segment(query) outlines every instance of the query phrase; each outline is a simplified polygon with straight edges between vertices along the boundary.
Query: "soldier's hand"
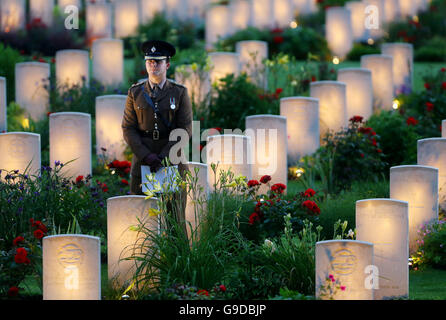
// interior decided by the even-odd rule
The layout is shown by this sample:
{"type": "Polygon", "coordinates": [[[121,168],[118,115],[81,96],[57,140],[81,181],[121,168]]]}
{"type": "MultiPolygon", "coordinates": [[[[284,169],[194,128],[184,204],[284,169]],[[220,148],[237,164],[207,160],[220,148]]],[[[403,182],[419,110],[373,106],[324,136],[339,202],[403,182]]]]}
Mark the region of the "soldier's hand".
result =
{"type": "Polygon", "coordinates": [[[148,155],[143,159],[143,162],[144,164],[149,166],[153,166],[159,163],[161,166],[161,161],[157,155],[158,154],[152,153],[148,155]]]}

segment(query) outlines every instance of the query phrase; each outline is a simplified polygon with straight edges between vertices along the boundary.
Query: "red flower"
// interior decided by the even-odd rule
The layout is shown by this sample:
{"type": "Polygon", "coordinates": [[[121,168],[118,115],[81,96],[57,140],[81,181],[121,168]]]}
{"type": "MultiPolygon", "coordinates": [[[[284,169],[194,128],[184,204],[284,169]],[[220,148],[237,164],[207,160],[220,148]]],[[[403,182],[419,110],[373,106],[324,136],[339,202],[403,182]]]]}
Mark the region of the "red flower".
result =
{"type": "Polygon", "coordinates": [[[312,189],[311,188],[307,189],[304,193],[304,196],[309,197],[311,197],[315,195],[317,193],[312,189]]]}
{"type": "Polygon", "coordinates": [[[102,191],[104,192],[108,192],[108,188],[106,184],[104,183],[103,182],[101,189],[102,187],[102,191]]]}
{"type": "Polygon", "coordinates": [[[354,123],[357,122],[361,123],[363,119],[363,117],[361,116],[354,116],[348,120],[352,122],[354,123]]]}
{"type": "Polygon", "coordinates": [[[227,291],[226,290],[225,284],[224,286],[223,284],[219,286],[220,290],[223,292],[227,291]]]}
{"type": "Polygon", "coordinates": [[[33,56],[32,59],[33,60],[37,60],[39,58],[37,56],[33,56]]]}
{"type": "Polygon", "coordinates": [[[277,44],[279,44],[283,42],[284,40],[285,39],[281,36],[276,36],[273,38],[273,42],[277,44]]]}
{"type": "Polygon", "coordinates": [[[21,263],[27,264],[31,263],[27,257],[27,253],[26,249],[22,248],[17,248],[16,250],[16,254],[14,258],[14,261],[18,264],[23,264],[21,263]]]}
{"type": "Polygon", "coordinates": [[[201,289],[197,291],[197,294],[200,295],[204,295],[209,296],[209,294],[207,290],[201,289]]]}
{"type": "Polygon", "coordinates": [[[372,144],[373,146],[377,146],[377,142],[375,138],[372,139],[372,144]]]}
{"type": "Polygon", "coordinates": [[[36,239],[40,239],[44,237],[44,232],[42,230],[38,229],[34,231],[34,236],[36,239]]]}
{"type": "Polygon", "coordinates": [[[302,205],[308,209],[312,212],[318,214],[320,213],[320,209],[315,202],[310,200],[305,200],[302,205]]]}
{"type": "Polygon", "coordinates": [[[279,194],[283,193],[286,188],[286,186],[285,185],[281,183],[278,183],[271,186],[271,191],[275,192],[276,193],[281,193],[279,194]]]}
{"type": "Polygon", "coordinates": [[[311,82],[315,82],[317,80],[315,76],[312,76],[311,78],[311,82]]]}
{"type": "Polygon", "coordinates": [[[426,90],[429,90],[431,88],[429,83],[425,83],[424,86],[426,90]]]}
{"type": "Polygon", "coordinates": [[[47,233],[48,231],[47,227],[42,223],[40,223],[39,227],[38,225],[38,230],[39,228],[42,232],[47,233]]]}
{"type": "Polygon", "coordinates": [[[360,154],[361,158],[364,158],[364,154],[362,153],[360,154]]]}
{"type": "Polygon", "coordinates": [[[30,220],[32,228],[33,227],[37,227],[37,228],[41,225],[41,221],[37,220],[32,220],[32,221],[30,220]]]}
{"type": "Polygon", "coordinates": [[[275,92],[277,94],[275,95],[280,95],[283,91],[283,89],[281,88],[277,88],[275,92]]]}
{"type": "Polygon", "coordinates": [[[267,175],[265,175],[261,177],[260,182],[264,184],[268,183],[271,179],[271,176],[267,175]]]}
{"type": "Polygon", "coordinates": [[[53,112],[47,112],[47,117],[49,117],[52,113],[53,112]]]}
{"type": "Polygon", "coordinates": [[[55,64],[54,63],[56,62],[55,58],[51,58],[50,62],[51,60],[51,63],[55,64]]]}
{"type": "Polygon", "coordinates": [[[251,214],[249,218],[249,224],[252,225],[257,221],[260,221],[260,219],[259,215],[255,212],[251,214]]]}
{"type": "Polygon", "coordinates": [[[418,124],[418,120],[417,120],[413,117],[409,117],[406,121],[407,125],[412,125],[416,126],[414,125],[418,124]]]}
{"type": "Polygon", "coordinates": [[[443,67],[443,69],[442,67],[440,71],[442,72],[446,72],[446,68],[443,67]]]}
{"type": "Polygon", "coordinates": [[[21,242],[25,241],[23,240],[25,239],[21,236],[16,237],[13,241],[13,245],[16,246],[21,242]]]}
{"type": "Polygon", "coordinates": [[[256,187],[254,186],[260,185],[259,181],[255,180],[249,180],[247,184],[249,188],[256,187]]]}
{"type": "MultiPolygon", "coordinates": [[[[428,112],[429,112],[433,111],[434,107],[434,104],[430,102],[426,102],[426,108],[428,112]]],[[[446,85],[446,81],[444,84],[446,85]]]]}
{"type": "Polygon", "coordinates": [[[446,90],[446,82],[442,82],[442,89],[445,90],[446,90]]]}
{"type": "Polygon", "coordinates": [[[382,153],[382,150],[378,148],[376,151],[379,153],[382,153]]]}
{"type": "Polygon", "coordinates": [[[128,185],[129,184],[127,180],[123,179],[121,181],[124,185],[128,185]]]}
{"type": "Polygon", "coordinates": [[[7,294],[8,294],[9,297],[12,297],[17,296],[19,289],[18,287],[12,286],[14,287],[10,287],[7,294]]]}
{"type": "Polygon", "coordinates": [[[279,28],[275,28],[271,30],[271,33],[282,33],[283,31],[283,29],[279,28]]]}
{"type": "Polygon", "coordinates": [[[372,130],[373,131],[371,127],[360,127],[359,130],[360,133],[367,134],[371,134],[372,130]]]}
{"type": "Polygon", "coordinates": [[[82,181],[84,177],[81,175],[76,178],[76,183],[78,183],[82,181]]]}
{"type": "Polygon", "coordinates": [[[41,58],[40,58],[39,58],[38,62],[45,63],[47,62],[43,59],[41,58]]]}
{"type": "Polygon", "coordinates": [[[126,174],[128,174],[130,172],[130,168],[129,167],[125,169],[124,172],[126,174]]]}

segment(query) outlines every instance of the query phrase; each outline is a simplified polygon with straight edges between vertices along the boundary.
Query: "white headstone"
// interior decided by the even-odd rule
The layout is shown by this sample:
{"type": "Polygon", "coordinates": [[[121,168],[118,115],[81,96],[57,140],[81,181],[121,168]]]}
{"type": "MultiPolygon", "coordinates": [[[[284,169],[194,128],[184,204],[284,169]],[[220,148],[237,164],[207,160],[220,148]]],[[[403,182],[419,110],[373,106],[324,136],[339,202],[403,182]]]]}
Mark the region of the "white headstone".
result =
{"type": "Polygon", "coordinates": [[[248,180],[252,180],[252,168],[253,160],[251,138],[248,136],[233,134],[224,134],[222,135],[216,135],[207,137],[206,152],[206,162],[208,170],[207,176],[208,182],[208,191],[210,192],[214,191],[214,185],[220,176],[220,172],[223,171],[227,172],[230,168],[234,176],[240,175],[245,176],[248,180]],[[211,164],[218,165],[215,177],[213,170],[212,172],[211,164]]]}
{"type": "Polygon", "coordinates": [[[347,126],[348,119],[347,118],[346,95],[346,83],[335,81],[316,81],[310,83],[310,96],[319,99],[319,120],[320,138],[322,139],[329,130],[336,132],[347,126]]]}
{"type": "Polygon", "coordinates": [[[180,0],[164,0],[165,4],[165,5],[164,9],[167,15],[167,17],[173,20],[186,20],[188,15],[188,1],[180,0]]]}
{"type": "Polygon", "coordinates": [[[413,45],[408,43],[384,43],[381,48],[382,54],[392,56],[393,58],[393,76],[394,94],[397,95],[405,92],[404,88],[412,89],[413,77],[413,45]]]}
{"type": "Polygon", "coordinates": [[[160,13],[164,11],[164,2],[162,1],[145,0],[141,0],[141,5],[142,23],[145,24],[149,23],[153,18],[156,13],[160,13]]]}
{"type": "Polygon", "coordinates": [[[442,138],[446,138],[446,120],[442,120],[441,129],[442,134],[441,135],[442,138]]]}
{"type": "Polygon", "coordinates": [[[200,103],[206,102],[211,89],[211,84],[208,72],[204,70],[197,67],[196,69],[192,68],[192,65],[184,65],[181,72],[177,71],[180,69],[175,69],[175,81],[181,84],[187,88],[189,96],[191,101],[194,102],[196,107],[200,107],[200,103]]]}
{"type": "Polygon", "coordinates": [[[25,11],[26,9],[25,4],[25,0],[2,0],[0,7],[0,30],[3,32],[11,32],[19,30],[24,29],[25,25],[25,11]]]}
{"type": "Polygon", "coordinates": [[[126,146],[123,136],[122,128],[121,126],[124,113],[127,96],[125,95],[108,95],[104,96],[100,96],[96,98],[95,116],[96,122],[95,126],[96,128],[96,153],[98,157],[101,157],[104,152],[100,149],[105,147],[106,151],[105,154],[109,161],[112,161],[116,159],[121,161],[126,159],[124,153],[126,146]]]}
{"type": "Polygon", "coordinates": [[[357,240],[370,242],[374,244],[374,263],[379,273],[379,288],[374,291],[374,299],[379,300],[400,297],[409,297],[409,276],[408,263],[409,253],[408,249],[409,237],[409,227],[408,202],[392,199],[368,199],[356,201],[356,224],[357,240]]]}
{"type": "Polygon", "coordinates": [[[56,81],[58,85],[66,85],[69,87],[76,85],[82,86],[85,82],[85,86],[89,87],[89,52],[85,50],[61,50],[56,52],[56,81]]]}
{"type": "MultiPolygon", "coordinates": [[[[384,34],[386,17],[385,6],[384,2],[389,0],[363,0],[367,5],[368,6],[373,6],[377,9],[378,17],[378,23],[377,28],[371,28],[370,31],[370,37],[375,40],[381,38],[384,34]]],[[[373,14],[377,12],[372,10],[373,14]]],[[[369,15],[372,13],[368,13],[369,15]]]]}
{"type": "Polygon", "coordinates": [[[415,4],[415,0],[399,0],[399,4],[401,15],[404,18],[408,16],[411,17],[417,14],[417,8],[415,4]]]}
{"type": "Polygon", "coordinates": [[[314,13],[317,11],[317,7],[316,0],[293,0],[294,8],[294,14],[300,16],[309,14],[314,13]]]}
{"type": "Polygon", "coordinates": [[[316,251],[315,255],[316,267],[315,277],[316,293],[316,297],[320,299],[327,300],[331,298],[335,300],[374,300],[373,289],[368,289],[365,284],[368,282],[366,270],[369,266],[374,265],[373,244],[368,242],[353,240],[330,240],[326,241],[321,241],[316,243],[316,251]],[[327,296],[328,289],[337,285],[340,286],[331,297],[327,296]]]}
{"type": "Polygon", "coordinates": [[[251,25],[251,20],[252,20],[250,8],[250,0],[234,0],[230,2],[229,7],[232,25],[231,26],[232,34],[240,30],[246,29],[247,27],[251,25]]]}
{"type": "Polygon", "coordinates": [[[210,78],[212,84],[216,82],[218,83],[218,80],[225,77],[230,74],[234,74],[234,76],[238,76],[240,73],[240,59],[238,53],[226,52],[213,52],[208,54],[211,61],[211,65],[210,78]]]}
{"type": "Polygon", "coordinates": [[[136,35],[138,27],[140,23],[140,11],[139,0],[120,0],[114,2],[114,15],[115,37],[118,38],[122,38],[136,35]]]}
{"type": "Polygon", "coordinates": [[[288,157],[288,163],[291,165],[295,164],[301,157],[312,154],[319,148],[320,144],[319,115],[319,100],[314,98],[304,97],[289,97],[280,99],[280,115],[286,117],[287,121],[288,157]]]}
{"type": "Polygon", "coordinates": [[[438,168],[439,205],[441,208],[446,209],[446,138],[430,138],[418,140],[417,145],[417,164],[427,166],[438,168]]]}
{"type": "Polygon", "coordinates": [[[53,168],[56,161],[60,161],[64,166],[59,173],[69,178],[75,178],[81,175],[85,177],[92,174],[91,153],[91,118],[90,114],[75,112],[58,112],[56,113],[51,113],[49,121],[50,164],[53,168]],[[73,159],[73,162],[66,164],[73,159]]]}
{"type": "Polygon", "coordinates": [[[119,85],[123,82],[124,74],[124,52],[123,41],[119,39],[98,39],[93,42],[92,47],[92,59],[93,77],[105,86],[119,85]]]}
{"type": "MultiPolygon", "coordinates": [[[[252,166],[252,179],[260,180],[263,175],[271,175],[271,184],[280,183],[287,185],[288,170],[287,161],[287,118],[283,116],[271,115],[254,115],[245,117],[246,127],[245,134],[251,137],[252,154],[254,162],[252,166]]],[[[268,190],[266,185],[262,184],[259,190],[260,193],[266,193],[268,190]]]]}
{"type": "Polygon", "coordinates": [[[274,9],[272,0],[252,0],[250,3],[251,7],[250,11],[252,12],[250,14],[252,18],[252,26],[260,29],[271,28],[273,27],[273,22],[274,22],[273,18],[272,13],[274,9]]]}
{"type": "Polygon", "coordinates": [[[345,3],[345,7],[351,11],[351,21],[352,27],[353,37],[355,41],[366,41],[369,37],[369,33],[365,26],[366,13],[365,12],[366,6],[366,2],[356,1],[350,1],[345,3]]]}
{"type": "Polygon", "coordinates": [[[19,173],[25,173],[25,170],[28,166],[27,175],[39,175],[41,164],[41,149],[40,136],[39,134],[19,132],[0,133],[0,154],[2,155],[0,158],[0,169],[2,169],[0,177],[3,179],[7,173],[5,171],[19,170],[19,173]]]}
{"type": "Polygon", "coordinates": [[[348,9],[341,7],[331,7],[326,10],[325,34],[328,46],[332,53],[339,58],[344,59],[353,47],[353,32],[351,18],[351,13],[348,9]]]}
{"type": "Polygon", "coordinates": [[[98,3],[92,4],[88,2],[86,8],[86,32],[88,41],[93,41],[100,38],[112,38],[112,9],[111,4],[107,3],[98,3]]]}
{"type": "Polygon", "coordinates": [[[409,202],[409,247],[410,253],[416,253],[418,246],[417,241],[420,237],[417,231],[421,225],[438,220],[438,169],[433,167],[414,165],[405,165],[390,167],[390,198],[409,202]]]}
{"type": "Polygon", "coordinates": [[[82,1],[80,0],[57,0],[57,4],[63,13],[65,9],[65,8],[70,5],[73,5],[80,9],[82,8],[82,1]]]}
{"type": "Polygon", "coordinates": [[[385,0],[385,15],[386,23],[390,23],[398,20],[400,16],[400,13],[399,0],[385,0]]]}
{"type": "Polygon", "coordinates": [[[7,99],[6,82],[6,78],[2,77],[0,77],[0,133],[8,131],[7,130],[7,99]]]}
{"type": "Polygon", "coordinates": [[[43,279],[43,300],[101,300],[101,271],[100,248],[100,238],[92,236],[77,234],[64,234],[44,237],[42,241],[43,279]]]}
{"type": "Polygon", "coordinates": [[[51,27],[53,23],[54,0],[30,0],[29,2],[30,16],[31,20],[38,19],[40,19],[42,23],[46,25],[47,27],[51,27]]]}
{"type": "MultiPolygon", "coordinates": [[[[142,254],[140,246],[144,240],[144,234],[132,229],[142,225],[156,234],[159,232],[159,225],[158,216],[150,216],[149,209],[158,209],[157,198],[152,198],[145,201],[145,196],[131,195],[129,196],[120,196],[107,199],[107,239],[108,271],[108,278],[115,288],[128,287],[133,279],[137,265],[135,260],[123,260],[136,254],[142,254]]],[[[148,247],[148,243],[143,246],[148,247]]]]}
{"type": "Polygon", "coordinates": [[[393,56],[376,54],[372,54],[370,55],[365,55],[361,56],[361,68],[366,68],[371,70],[372,74],[372,79],[374,98],[374,109],[392,110],[394,96],[393,91],[393,56]]]}
{"type": "Polygon", "coordinates": [[[361,68],[344,68],[338,70],[337,80],[346,84],[346,94],[347,120],[354,116],[362,116],[366,121],[373,113],[373,97],[372,74],[369,69],[361,68]]]}
{"type": "Polygon", "coordinates": [[[205,21],[205,37],[206,49],[209,50],[214,48],[214,44],[222,37],[229,35],[233,31],[230,28],[230,13],[228,5],[216,5],[208,8],[206,12],[205,21]]]}
{"type": "Polygon", "coordinates": [[[251,40],[242,41],[236,42],[236,51],[239,55],[240,59],[240,67],[242,72],[246,72],[250,79],[261,88],[267,88],[267,71],[263,62],[264,60],[268,58],[268,43],[264,41],[251,40]]]}
{"type": "Polygon", "coordinates": [[[274,16],[273,25],[281,28],[285,28],[289,27],[289,25],[293,20],[294,17],[293,12],[292,0],[274,0],[273,3],[273,8],[274,16]]]}
{"type": "Polygon", "coordinates": [[[15,100],[26,112],[33,120],[39,120],[46,116],[47,108],[49,104],[49,100],[48,91],[44,89],[44,85],[49,85],[50,69],[50,65],[47,63],[33,62],[24,62],[22,63],[16,63],[15,68],[15,89],[16,93],[15,100]]]}

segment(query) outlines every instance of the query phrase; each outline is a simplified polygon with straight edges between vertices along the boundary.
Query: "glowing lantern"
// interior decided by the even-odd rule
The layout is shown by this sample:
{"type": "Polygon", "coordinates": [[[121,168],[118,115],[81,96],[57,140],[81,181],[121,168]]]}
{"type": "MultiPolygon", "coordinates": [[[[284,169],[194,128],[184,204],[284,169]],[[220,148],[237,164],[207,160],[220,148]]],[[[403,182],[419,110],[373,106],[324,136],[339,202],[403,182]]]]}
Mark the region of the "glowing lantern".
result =
{"type": "Polygon", "coordinates": [[[221,135],[216,135],[207,137],[206,154],[206,162],[208,169],[207,177],[208,181],[208,191],[211,192],[214,190],[214,184],[219,182],[220,172],[223,171],[227,172],[230,168],[232,173],[234,173],[234,177],[240,175],[245,176],[249,181],[252,176],[252,166],[253,162],[252,151],[252,146],[250,137],[236,134],[225,134],[221,135]],[[212,169],[211,164],[218,165],[215,177],[212,169]]]}
{"type": "Polygon", "coordinates": [[[114,2],[114,17],[115,33],[115,37],[120,38],[131,36],[136,34],[139,23],[139,4],[138,0],[128,0],[122,1],[123,0],[114,2]]]}
{"type": "Polygon", "coordinates": [[[44,237],[42,241],[43,277],[43,300],[101,300],[101,273],[100,250],[100,238],[92,236],[76,234],[67,234],[44,237]]]}
{"type": "Polygon", "coordinates": [[[337,80],[346,84],[346,97],[347,115],[347,119],[357,115],[362,116],[366,120],[373,114],[373,98],[372,75],[370,70],[363,68],[344,68],[338,70],[338,76],[337,80]]]}
{"type": "Polygon", "coordinates": [[[7,111],[6,86],[6,78],[2,77],[0,77],[0,132],[6,131],[7,129],[7,111]]]}
{"type": "Polygon", "coordinates": [[[128,196],[120,196],[107,199],[107,243],[108,265],[108,278],[116,288],[127,287],[133,278],[137,266],[134,260],[123,260],[137,254],[144,254],[140,250],[148,245],[140,246],[144,240],[144,233],[138,233],[138,227],[143,226],[155,233],[159,233],[159,225],[158,216],[150,214],[150,209],[158,209],[157,198],[152,198],[145,201],[145,196],[132,195],[128,196]]]}
{"type": "Polygon", "coordinates": [[[59,112],[50,114],[49,128],[50,140],[50,163],[53,168],[57,160],[66,165],[61,169],[60,173],[68,178],[75,178],[81,175],[85,177],[92,173],[91,156],[91,114],[74,112],[59,112]],[[66,164],[73,159],[73,162],[66,164]]]}
{"type": "Polygon", "coordinates": [[[230,20],[229,7],[225,5],[216,5],[211,7],[206,11],[205,22],[205,37],[206,49],[214,49],[214,44],[218,41],[220,37],[224,37],[230,34],[231,30],[229,28],[230,24],[230,20]]]}
{"type": "Polygon", "coordinates": [[[0,30],[6,33],[16,31],[22,29],[24,29],[25,25],[25,0],[2,0],[0,7],[0,30]]]}
{"type": "Polygon", "coordinates": [[[162,1],[145,0],[141,0],[141,4],[142,24],[146,24],[151,21],[156,13],[160,13],[164,11],[164,2],[162,1]]]}
{"type": "Polygon", "coordinates": [[[264,41],[247,40],[249,41],[242,41],[236,42],[236,52],[239,54],[241,71],[246,72],[249,78],[261,88],[265,88],[267,84],[266,70],[263,64],[263,61],[268,58],[268,43],[264,41]]]}
{"type": "MultiPolygon", "coordinates": [[[[271,175],[271,184],[280,183],[287,185],[288,170],[287,163],[287,118],[283,116],[271,115],[255,115],[245,117],[246,125],[246,129],[245,134],[251,138],[251,142],[253,158],[252,173],[252,178],[258,180],[264,175],[271,175]]],[[[262,185],[258,192],[265,193],[268,191],[267,186],[262,185]]]]}
{"type": "Polygon", "coordinates": [[[390,198],[406,201],[409,203],[409,248],[411,253],[415,253],[418,247],[417,242],[420,238],[417,232],[421,225],[438,219],[438,169],[433,167],[412,165],[406,166],[398,166],[390,168],[390,198]]]}
{"type": "Polygon", "coordinates": [[[30,0],[29,2],[30,10],[30,14],[31,20],[38,19],[40,19],[42,23],[46,25],[48,27],[52,25],[53,21],[54,0],[30,0]]]}
{"type": "Polygon", "coordinates": [[[374,300],[373,289],[366,288],[365,283],[367,280],[365,271],[369,266],[374,265],[373,243],[354,240],[330,240],[328,241],[321,241],[316,243],[316,278],[315,282],[316,286],[316,297],[324,300],[330,298],[337,300],[374,300]],[[339,288],[332,297],[326,297],[323,287],[334,286],[339,284],[339,288]]]}
{"type": "Polygon", "coordinates": [[[103,84],[109,86],[121,84],[123,82],[124,64],[124,54],[123,41],[119,39],[98,39],[93,42],[92,47],[92,51],[93,77],[103,84]]]}
{"type": "Polygon", "coordinates": [[[250,8],[250,4],[249,0],[234,0],[230,2],[229,7],[232,24],[231,29],[233,33],[247,28],[251,23],[250,8]]]}
{"type": "Polygon", "coordinates": [[[374,299],[379,300],[394,297],[408,297],[409,293],[409,277],[408,262],[409,254],[408,250],[409,236],[409,227],[408,202],[391,199],[369,199],[356,201],[356,224],[357,240],[370,242],[374,244],[374,263],[379,273],[379,283],[374,293],[374,299]]]}
{"type": "Polygon", "coordinates": [[[101,38],[112,38],[112,8],[110,4],[106,3],[98,3],[92,4],[87,1],[86,12],[86,29],[87,37],[90,41],[101,38]]]}
{"type": "Polygon", "coordinates": [[[297,162],[302,157],[313,153],[320,147],[319,124],[319,100],[314,98],[304,97],[288,97],[280,99],[280,115],[286,117],[287,121],[288,159],[288,163],[293,164],[297,162]]]}
{"type": "Polygon", "coordinates": [[[348,9],[341,7],[331,7],[326,10],[326,14],[325,35],[330,49],[334,55],[339,57],[343,60],[353,47],[353,34],[351,18],[351,13],[348,9]]]}
{"type": "Polygon", "coordinates": [[[382,54],[392,56],[393,60],[393,80],[394,90],[395,96],[404,92],[406,87],[411,91],[413,79],[413,45],[406,43],[386,43],[381,46],[382,54]]]}
{"type": "Polygon", "coordinates": [[[16,63],[15,68],[15,89],[16,93],[15,100],[26,112],[33,120],[40,120],[45,116],[49,102],[48,91],[43,87],[49,83],[50,71],[50,66],[48,63],[32,62],[25,62],[21,63],[16,63]]]}
{"type": "Polygon", "coordinates": [[[56,81],[58,85],[65,85],[68,87],[75,85],[82,86],[85,82],[85,86],[89,87],[89,55],[88,51],[82,50],[61,50],[56,52],[56,81]]]}
{"type": "Polygon", "coordinates": [[[227,76],[227,75],[234,74],[234,76],[238,76],[240,72],[239,54],[230,52],[212,52],[214,53],[209,53],[209,57],[211,61],[211,65],[210,78],[212,84],[220,82],[218,80],[227,76]]]}
{"type": "Polygon", "coordinates": [[[390,110],[392,109],[394,96],[393,91],[393,58],[388,55],[371,54],[373,55],[365,55],[361,56],[361,67],[364,68],[370,69],[372,73],[372,80],[374,99],[374,109],[390,110]]]}
{"type": "Polygon", "coordinates": [[[354,41],[366,41],[369,37],[369,33],[365,26],[366,12],[365,14],[366,7],[366,3],[358,1],[350,1],[345,3],[345,7],[351,11],[351,21],[353,36],[354,41]]]}
{"type": "Polygon", "coordinates": [[[106,149],[105,153],[108,159],[112,159],[125,160],[124,152],[126,147],[126,144],[123,138],[122,127],[121,127],[127,96],[125,95],[107,95],[105,96],[100,96],[96,98],[95,119],[96,117],[96,153],[99,158],[104,152],[100,149],[102,148],[106,149]]]}
{"type": "Polygon", "coordinates": [[[438,168],[438,172],[439,176],[438,178],[439,196],[439,206],[444,209],[446,209],[446,139],[442,138],[430,138],[418,140],[417,145],[417,164],[427,166],[438,168]]]}
{"type": "Polygon", "coordinates": [[[336,132],[347,126],[347,122],[346,91],[346,83],[335,81],[317,81],[310,84],[310,96],[319,99],[319,122],[320,138],[322,139],[329,130],[336,132]]]}
{"type": "Polygon", "coordinates": [[[6,175],[6,171],[19,170],[19,173],[25,173],[25,169],[29,166],[29,167],[26,173],[30,175],[38,174],[40,172],[41,160],[41,149],[40,136],[39,134],[19,132],[0,133],[0,153],[3,157],[0,157],[0,168],[2,169],[1,176],[3,179],[6,175]]]}
{"type": "Polygon", "coordinates": [[[185,217],[187,225],[187,231],[189,239],[193,238],[197,240],[199,239],[199,223],[204,219],[200,216],[201,210],[206,211],[206,202],[208,190],[207,180],[208,168],[206,164],[195,162],[188,162],[187,165],[193,179],[198,178],[196,188],[196,190],[190,190],[187,197],[187,201],[185,213],[185,217]],[[200,200],[202,204],[198,203],[200,200]]]}
{"type": "Polygon", "coordinates": [[[256,0],[250,2],[251,10],[250,14],[252,18],[252,26],[260,29],[269,28],[273,27],[273,21],[272,15],[273,9],[273,4],[272,0],[256,0]]]}

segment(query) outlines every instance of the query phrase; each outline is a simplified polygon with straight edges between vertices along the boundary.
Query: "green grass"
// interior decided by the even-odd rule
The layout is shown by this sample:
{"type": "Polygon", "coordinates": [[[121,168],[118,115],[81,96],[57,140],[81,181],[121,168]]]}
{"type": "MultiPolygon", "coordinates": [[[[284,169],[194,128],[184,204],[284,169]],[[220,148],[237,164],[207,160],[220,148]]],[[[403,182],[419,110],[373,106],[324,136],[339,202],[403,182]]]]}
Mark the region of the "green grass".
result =
{"type": "Polygon", "coordinates": [[[431,269],[427,269],[422,271],[410,271],[409,276],[409,299],[418,300],[446,300],[446,270],[431,269]]]}

